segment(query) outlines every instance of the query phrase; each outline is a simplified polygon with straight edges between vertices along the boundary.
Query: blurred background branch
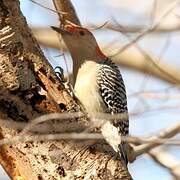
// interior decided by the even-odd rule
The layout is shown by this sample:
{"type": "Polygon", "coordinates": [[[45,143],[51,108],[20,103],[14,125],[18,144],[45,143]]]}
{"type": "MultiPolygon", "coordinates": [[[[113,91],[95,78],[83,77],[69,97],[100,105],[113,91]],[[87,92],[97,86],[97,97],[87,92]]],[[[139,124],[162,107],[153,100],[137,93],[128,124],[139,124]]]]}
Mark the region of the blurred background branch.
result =
{"type": "MultiPolygon", "coordinates": [[[[151,57],[153,55],[144,56],[144,55],[141,48],[141,52],[139,52],[139,47],[137,51],[133,51],[133,52],[129,49],[119,54],[117,54],[116,53],[117,50],[111,47],[108,47],[111,45],[100,44],[101,47],[107,47],[102,50],[109,56],[111,56],[112,60],[116,63],[120,65],[122,65],[133,70],[139,71],[145,73],[155,76],[155,77],[163,80],[176,85],[179,86],[180,82],[180,70],[179,70],[175,67],[169,64],[166,64],[163,59],[153,58],[157,60],[153,61],[151,57]],[[113,56],[114,52],[116,55],[113,56]]],[[[36,38],[39,42],[41,44],[44,46],[59,49],[59,48],[64,51],[68,51],[67,50],[65,46],[63,42],[60,43],[57,37],[56,33],[49,29],[39,28],[33,28],[33,32],[36,38]]],[[[133,44],[129,44],[130,47],[133,44]]]]}
{"type": "Polygon", "coordinates": [[[155,149],[149,152],[149,154],[154,160],[156,162],[161,166],[167,169],[171,173],[175,180],[176,179],[180,179],[180,162],[176,157],[162,149],[163,148],[159,148],[155,149]]]}

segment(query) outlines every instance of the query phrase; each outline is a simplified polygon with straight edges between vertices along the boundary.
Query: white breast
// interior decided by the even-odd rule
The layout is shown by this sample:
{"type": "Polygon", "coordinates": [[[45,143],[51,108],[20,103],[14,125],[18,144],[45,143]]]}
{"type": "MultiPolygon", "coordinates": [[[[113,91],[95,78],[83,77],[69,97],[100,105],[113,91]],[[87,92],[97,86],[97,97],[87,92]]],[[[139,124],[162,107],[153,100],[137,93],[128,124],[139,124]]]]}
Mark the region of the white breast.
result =
{"type": "Polygon", "coordinates": [[[99,90],[96,78],[97,77],[97,73],[100,65],[95,62],[91,61],[86,61],[81,67],[78,72],[76,81],[75,86],[75,94],[84,106],[86,108],[87,112],[91,114],[92,115],[97,112],[103,112],[105,108],[103,107],[105,106],[103,101],[99,93],[99,90]]]}
{"type": "MultiPolygon", "coordinates": [[[[86,61],[79,70],[78,73],[75,85],[75,93],[78,98],[87,110],[88,114],[92,117],[96,116],[96,113],[101,113],[105,112],[106,108],[106,107],[99,92],[98,84],[97,83],[96,79],[97,75],[100,65],[95,62],[90,61],[86,61]]],[[[118,129],[109,122],[106,122],[101,128],[102,135],[103,135],[106,140],[113,148],[116,152],[118,151],[118,147],[121,141],[121,139],[119,133],[118,134],[118,129]]]]}

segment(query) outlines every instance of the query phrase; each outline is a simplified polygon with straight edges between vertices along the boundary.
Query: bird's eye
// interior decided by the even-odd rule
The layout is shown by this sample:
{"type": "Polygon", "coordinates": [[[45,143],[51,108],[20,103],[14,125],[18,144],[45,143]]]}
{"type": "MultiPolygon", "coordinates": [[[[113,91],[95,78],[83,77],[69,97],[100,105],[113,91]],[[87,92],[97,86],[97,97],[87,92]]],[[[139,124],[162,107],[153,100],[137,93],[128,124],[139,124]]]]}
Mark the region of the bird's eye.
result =
{"type": "Polygon", "coordinates": [[[81,31],[78,33],[82,36],[84,36],[86,34],[82,31],[81,31]]]}

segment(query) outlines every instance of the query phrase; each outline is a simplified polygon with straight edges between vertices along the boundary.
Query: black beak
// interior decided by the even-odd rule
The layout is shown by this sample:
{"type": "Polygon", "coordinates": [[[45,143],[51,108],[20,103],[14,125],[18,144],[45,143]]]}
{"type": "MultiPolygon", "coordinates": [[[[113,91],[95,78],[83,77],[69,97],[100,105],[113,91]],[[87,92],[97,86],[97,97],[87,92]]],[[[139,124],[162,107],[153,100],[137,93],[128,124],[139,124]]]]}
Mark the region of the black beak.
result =
{"type": "Polygon", "coordinates": [[[58,33],[63,34],[61,35],[66,34],[71,34],[71,33],[67,31],[63,28],[55,27],[56,26],[51,26],[52,29],[58,33]]]}

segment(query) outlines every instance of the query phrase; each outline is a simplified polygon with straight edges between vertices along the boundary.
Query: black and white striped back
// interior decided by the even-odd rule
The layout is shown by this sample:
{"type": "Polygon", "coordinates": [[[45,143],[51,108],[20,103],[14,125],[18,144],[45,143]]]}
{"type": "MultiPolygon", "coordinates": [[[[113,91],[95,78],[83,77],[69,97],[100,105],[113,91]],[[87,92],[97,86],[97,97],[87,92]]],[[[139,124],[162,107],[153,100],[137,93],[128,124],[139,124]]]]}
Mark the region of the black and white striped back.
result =
{"type": "MultiPolygon", "coordinates": [[[[97,75],[97,82],[99,87],[99,91],[105,104],[107,107],[107,113],[115,114],[120,113],[128,113],[126,91],[123,79],[122,78],[120,71],[117,65],[113,63],[110,59],[107,59],[99,63],[100,65],[97,75]]],[[[129,132],[129,125],[128,116],[127,119],[123,120],[115,120],[113,124],[119,129],[119,133],[122,135],[127,135],[129,132]]]]}

